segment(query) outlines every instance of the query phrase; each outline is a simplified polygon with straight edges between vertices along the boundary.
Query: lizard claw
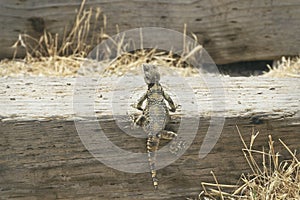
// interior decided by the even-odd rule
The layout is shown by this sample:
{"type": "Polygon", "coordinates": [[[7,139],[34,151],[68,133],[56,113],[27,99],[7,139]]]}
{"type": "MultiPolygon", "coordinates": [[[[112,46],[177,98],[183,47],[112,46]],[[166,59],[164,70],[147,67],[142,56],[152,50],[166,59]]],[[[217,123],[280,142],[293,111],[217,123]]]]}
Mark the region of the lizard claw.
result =
{"type": "Polygon", "coordinates": [[[178,104],[177,106],[176,104],[176,109],[179,108],[183,107],[182,106],[178,104]]]}
{"type": "Polygon", "coordinates": [[[170,113],[171,112],[175,112],[178,108],[181,108],[181,105],[175,105],[175,107],[173,108],[169,108],[170,113]]]}
{"type": "Polygon", "coordinates": [[[179,155],[178,154],[186,149],[186,142],[182,140],[178,140],[178,138],[175,138],[174,141],[172,141],[170,146],[169,149],[170,152],[175,155],[179,155]]]}
{"type": "Polygon", "coordinates": [[[137,108],[137,105],[135,104],[130,104],[131,107],[136,108],[137,108]]]}
{"type": "Polygon", "coordinates": [[[175,112],[176,110],[176,108],[170,108],[169,111],[171,112],[175,112]]]}
{"type": "Polygon", "coordinates": [[[144,109],[138,106],[136,105],[138,104],[131,104],[130,106],[136,109],[143,111],[144,109]]]}

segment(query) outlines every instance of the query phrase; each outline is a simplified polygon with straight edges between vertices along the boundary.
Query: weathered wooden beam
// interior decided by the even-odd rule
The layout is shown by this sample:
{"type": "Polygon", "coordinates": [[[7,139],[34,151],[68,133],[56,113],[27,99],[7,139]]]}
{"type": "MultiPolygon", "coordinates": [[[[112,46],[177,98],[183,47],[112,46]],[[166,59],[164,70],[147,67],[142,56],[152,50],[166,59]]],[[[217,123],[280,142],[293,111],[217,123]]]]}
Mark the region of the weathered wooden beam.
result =
{"type": "MultiPolygon", "coordinates": [[[[115,198],[130,199],[182,199],[186,197],[195,197],[200,190],[200,181],[213,181],[210,171],[214,171],[220,183],[236,183],[241,173],[250,171],[241,151],[242,144],[234,126],[238,125],[245,139],[249,142],[250,132],[259,130],[260,134],[255,143],[254,148],[260,149],[267,146],[268,134],[272,135],[282,159],[290,157],[278,141],[279,137],[293,150],[299,150],[300,136],[299,130],[300,106],[300,79],[274,79],[257,77],[243,78],[222,78],[226,99],[212,99],[211,91],[205,83],[193,78],[186,79],[195,95],[199,108],[188,117],[194,118],[199,115],[200,121],[196,136],[191,145],[179,159],[170,165],[157,171],[160,182],[160,187],[158,191],[154,191],[149,173],[140,173],[136,174],[123,172],[110,168],[93,157],[83,144],[78,135],[74,121],[84,122],[87,128],[93,121],[92,116],[85,115],[76,116],[73,108],[74,92],[78,87],[74,78],[0,78],[0,95],[0,196],[5,199],[75,199],[84,199],[88,198],[109,199],[115,198]],[[227,117],[220,138],[210,153],[203,159],[199,159],[199,150],[208,129],[211,117],[216,113],[227,117]],[[227,106],[211,108],[211,101],[222,102],[227,106]]],[[[145,88],[143,81],[137,81],[135,86],[128,81],[128,85],[122,83],[121,78],[102,78],[98,80],[93,78],[91,82],[96,88],[86,86],[84,91],[90,93],[94,103],[94,113],[108,137],[115,145],[132,152],[145,152],[145,139],[132,137],[117,126],[116,119],[123,120],[124,124],[130,126],[129,117],[120,110],[112,115],[111,105],[117,106],[120,100],[120,107],[125,107],[129,114],[136,112],[130,105],[144,92],[145,88]],[[124,98],[129,90],[131,98],[124,98]],[[118,87],[112,87],[119,82],[118,87]]],[[[183,87],[178,83],[171,83],[163,79],[163,83],[177,103],[181,101],[190,101],[190,98],[180,99],[177,92],[183,87]]],[[[174,121],[183,115],[183,107],[173,115],[174,121]]],[[[216,97],[223,97],[222,93],[216,93],[216,97]]],[[[95,129],[93,133],[98,134],[99,130],[95,129]]],[[[99,146],[100,152],[106,150],[99,146]]],[[[188,134],[183,130],[182,134],[188,134]]],[[[86,102],[81,102],[86,106],[86,102]]]]}
{"type": "MultiPolygon", "coordinates": [[[[299,55],[300,38],[295,36],[300,35],[299,18],[300,20],[300,5],[298,0],[279,1],[259,0],[254,0],[237,1],[233,0],[217,1],[206,0],[180,1],[161,1],[157,0],[149,2],[144,0],[135,1],[119,0],[115,1],[91,0],[85,4],[93,7],[100,6],[107,17],[107,33],[111,35],[116,33],[116,24],[118,24],[121,31],[125,31],[129,29],[141,27],[162,27],[171,29],[182,32],[185,22],[188,28],[187,31],[195,33],[198,37],[201,44],[206,48],[217,64],[222,64],[241,61],[276,59],[283,55],[299,55]]],[[[63,33],[66,24],[70,26],[76,15],[75,10],[79,8],[81,0],[52,1],[44,0],[18,1],[20,0],[3,0],[0,9],[0,26],[1,30],[0,35],[1,41],[0,58],[8,57],[12,57],[13,51],[11,47],[17,39],[20,33],[26,33],[35,37],[42,35],[44,28],[53,33],[63,33]]]]}

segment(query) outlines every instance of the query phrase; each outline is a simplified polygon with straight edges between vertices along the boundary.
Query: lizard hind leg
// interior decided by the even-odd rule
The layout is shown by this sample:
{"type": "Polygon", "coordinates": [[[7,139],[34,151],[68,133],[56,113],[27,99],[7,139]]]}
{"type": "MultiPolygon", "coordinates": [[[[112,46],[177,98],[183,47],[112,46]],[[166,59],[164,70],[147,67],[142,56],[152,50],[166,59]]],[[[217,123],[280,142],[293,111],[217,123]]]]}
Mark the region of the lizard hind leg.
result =
{"type": "Polygon", "coordinates": [[[162,134],[159,136],[163,139],[170,140],[172,140],[170,145],[169,150],[172,154],[177,155],[181,152],[186,149],[186,145],[185,141],[180,140],[178,137],[177,133],[170,131],[166,130],[162,130],[160,134],[162,134]]]}
{"type": "Polygon", "coordinates": [[[166,130],[162,130],[160,134],[160,136],[162,139],[171,140],[172,140],[172,139],[177,137],[177,134],[175,132],[166,130]]]}

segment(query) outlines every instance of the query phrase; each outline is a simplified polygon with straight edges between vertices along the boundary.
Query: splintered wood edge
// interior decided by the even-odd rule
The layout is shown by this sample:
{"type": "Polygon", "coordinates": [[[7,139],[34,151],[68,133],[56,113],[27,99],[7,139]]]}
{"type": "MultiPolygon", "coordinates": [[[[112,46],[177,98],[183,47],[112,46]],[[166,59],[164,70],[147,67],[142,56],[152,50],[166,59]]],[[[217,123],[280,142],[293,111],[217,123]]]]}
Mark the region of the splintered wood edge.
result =
{"type": "MultiPolygon", "coordinates": [[[[126,116],[139,112],[133,107],[137,100],[147,89],[141,77],[125,78],[111,77],[102,79],[87,77],[85,82],[80,82],[78,78],[48,78],[44,77],[14,78],[0,78],[0,100],[1,104],[0,117],[2,121],[11,121],[49,120],[53,119],[62,120],[92,120],[97,118],[110,119],[114,116],[126,116]],[[76,112],[75,106],[81,106],[83,111],[76,112]],[[80,102],[77,105],[74,101],[80,102]]],[[[212,82],[209,77],[199,78],[195,77],[191,78],[185,78],[175,82],[174,79],[163,78],[162,84],[165,89],[172,97],[178,108],[174,116],[203,117],[209,117],[213,116],[228,117],[276,118],[299,117],[300,103],[300,79],[294,78],[277,79],[262,77],[219,77],[215,76],[212,82]]]]}

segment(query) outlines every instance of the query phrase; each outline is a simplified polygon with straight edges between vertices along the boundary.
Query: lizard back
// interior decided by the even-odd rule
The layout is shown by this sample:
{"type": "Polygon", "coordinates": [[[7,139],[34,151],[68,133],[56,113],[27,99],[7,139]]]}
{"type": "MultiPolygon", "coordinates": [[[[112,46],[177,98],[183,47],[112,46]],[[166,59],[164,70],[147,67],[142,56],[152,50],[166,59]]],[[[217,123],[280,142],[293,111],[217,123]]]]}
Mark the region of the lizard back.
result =
{"type": "Polygon", "coordinates": [[[146,118],[146,122],[144,128],[145,131],[149,134],[153,135],[157,134],[164,129],[166,124],[168,120],[168,109],[164,101],[163,93],[163,89],[159,83],[155,83],[152,87],[148,89],[147,94],[147,103],[144,112],[144,114],[146,118]]]}

